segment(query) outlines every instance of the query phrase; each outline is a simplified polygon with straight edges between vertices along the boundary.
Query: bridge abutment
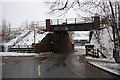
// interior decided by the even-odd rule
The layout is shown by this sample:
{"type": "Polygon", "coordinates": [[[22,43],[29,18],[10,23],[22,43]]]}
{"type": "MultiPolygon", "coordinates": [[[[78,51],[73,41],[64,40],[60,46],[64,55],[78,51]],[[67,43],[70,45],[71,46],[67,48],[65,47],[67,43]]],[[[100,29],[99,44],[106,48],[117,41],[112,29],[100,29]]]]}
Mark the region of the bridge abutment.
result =
{"type": "MultiPolygon", "coordinates": [[[[61,23],[63,24],[59,24],[59,20],[57,20],[57,24],[52,24],[51,20],[50,19],[46,19],[46,30],[44,31],[47,31],[51,33],[52,31],[52,33],[51,37],[46,36],[38,45],[37,50],[40,50],[37,52],[50,52],[48,51],[56,53],[61,52],[73,51],[74,49],[73,45],[71,41],[68,33],[66,32],[69,31],[86,31],[95,30],[99,29],[100,25],[100,18],[98,16],[94,16],[96,17],[93,17],[92,23],[91,21],[89,22],[90,21],[86,22],[85,20],[84,24],[82,21],[80,24],[79,20],[77,24],[76,22],[76,18],[75,21],[75,23],[66,23],[68,22],[66,18],[66,22],[65,24],[61,23]]],[[[91,39],[91,34],[90,37],[91,39]]]]}
{"type": "Polygon", "coordinates": [[[35,49],[37,53],[46,52],[51,52],[58,53],[62,52],[73,51],[74,50],[74,46],[73,46],[71,41],[69,37],[69,33],[68,35],[67,31],[60,31],[58,32],[59,31],[51,33],[50,33],[46,35],[46,36],[40,43],[36,44],[36,45],[35,49]]]}
{"type": "Polygon", "coordinates": [[[54,41],[53,46],[53,52],[62,52],[73,51],[74,49],[74,48],[71,41],[69,37],[69,33],[68,35],[67,31],[60,31],[58,32],[59,31],[53,33],[54,37],[53,38],[54,41]]]}

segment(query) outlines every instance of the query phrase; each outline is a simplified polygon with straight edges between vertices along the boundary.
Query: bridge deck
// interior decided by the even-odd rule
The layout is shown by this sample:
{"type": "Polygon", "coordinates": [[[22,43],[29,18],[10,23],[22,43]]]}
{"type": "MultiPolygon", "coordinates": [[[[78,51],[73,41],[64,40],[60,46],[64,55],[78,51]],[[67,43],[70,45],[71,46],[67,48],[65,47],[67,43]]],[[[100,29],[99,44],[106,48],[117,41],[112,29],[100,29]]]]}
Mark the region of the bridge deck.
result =
{"type": "MultiPolygon", "coordinates": [[[[59,21],[61,20],[57,20],[56,23],[58,24],[54,24],[53,22],[52,20],[52,22],[53,24],[49,24],[51,25],[47,27],[52,27],[50,28],[52,32],[53,31],[86,31],[95,30],[99,28],[100,24],[100,18],[97,16],[96,16],[91,19],[84,18],[84,20],[79,20],[79,22],[76,18],[72,20],[70,19],[71,20],[67,19],[65,21],[61,22],[59,21]]],[[[49,20],[48,22],[50,23],[49,20]]]]}
{"type": "Polygon", "coordinates": [[[97,26],[96,28],[94,27],[94,23],[79,23],[75,24],[65,24],[55,25],[51,25],[52,31],[90,31],[91,29],[97,29],[97,26]]]}
{"type": "Polygon", "coordinates": [[[98,29],[100,25],[100,18],[97,16],[93,16],[95,17],[90,17],[76,18],[61,19],[57,19],[49,20],[51,19],[46,19],[46,22],[37,21],[32,23],[32,24],[34,27],[38,27],[44,30],[49,31],[88,31],[96,29],[98,29]],[[46,26],[46,30],[45,28],[46,26]]]}

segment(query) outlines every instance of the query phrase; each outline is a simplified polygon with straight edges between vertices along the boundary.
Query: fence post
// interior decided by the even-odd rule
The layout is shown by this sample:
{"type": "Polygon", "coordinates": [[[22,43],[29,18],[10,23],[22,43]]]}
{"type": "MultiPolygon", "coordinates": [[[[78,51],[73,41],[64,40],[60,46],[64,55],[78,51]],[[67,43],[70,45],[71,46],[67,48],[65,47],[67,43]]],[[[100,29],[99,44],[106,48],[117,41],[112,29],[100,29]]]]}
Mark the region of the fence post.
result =
{"type": "Polygon", "coordinates": [[[50,20],[51,19],[46,19],[46,31],[51,31],[50,20]]]}
{"type": "Polygon", "coordinates": [[[4,45],[1,45],[2,49],[2,52],[4,52],[4,45]]]}
{"type": "Polygon", "coordinates": [[[29,52],[29,46],[27,44],[27,52],[29,52]]]}
{"type": "Polygon", "coordinates": [[[75,25],[76,23],[76,17],[75,19],[75,25]]]}
{"type": "Polygon", "coordinates": [[[19,48],[18,52],[20,52],[20,45],[18,45],[18,50],[19,48]]]}

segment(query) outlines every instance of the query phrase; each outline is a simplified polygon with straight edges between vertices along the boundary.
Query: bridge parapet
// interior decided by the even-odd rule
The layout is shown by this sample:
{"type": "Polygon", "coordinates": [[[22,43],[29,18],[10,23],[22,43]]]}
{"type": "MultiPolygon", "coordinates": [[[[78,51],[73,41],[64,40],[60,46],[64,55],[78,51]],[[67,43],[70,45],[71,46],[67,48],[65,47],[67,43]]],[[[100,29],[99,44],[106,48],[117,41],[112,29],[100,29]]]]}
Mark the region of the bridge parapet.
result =
{"type": "Polygon", "coordinates": [[[46,22],[44,21],[36,21],[32,22],[31,26],[32,24],[32,27],[36,28],[45,29],[46,29],[46,22]]]}
{"type": "Polygon", "coordinates": [[[93,16],[95,17],[87,17],[75,18],[61,19],[55,19],[49,20],[51,19],[46,19],[46,21],[36,21],[32,22],[33,27],[35,28],[40,27],[38,28],[43,29],[47,31],[54,31],[54,28],[56,31],[56,29],[61,31],[66,30],[66,26],[68,29],[68,30],[72,31],[76,30],[74,31],[87,31],[85,30],[89,31],[87,30],[98,29],[100,26],[100,18],[97,16],[93,16]],[[62,28],[64,29],[59,29],[62,28]]]}
{"type": "Polygon", "coordinates": [[[74,24],[85,23],[89,23],[94,21],[95,20],[91,17],[82,17],[80,18],[74,18],[60,19],[52,19],[51,21],[51,25],[60,25],[64,23],[69,24],[74,24]]]}
{"type": "Polygon", "coordinates": [[[99,29],[100,25],[100,20],[99,16],[94,16],[96,17],[85,17],[87,18],[83,17],[82,19],[78,18],[72,18],[61,20],[62,19],[51,20],[47,21],[48,23],[49,25],[50,23],[50,26],[48,25],[45,27],[50,30],[47,31],[87,31],[94,30],[95,28],[95,30],[99,29]]]}

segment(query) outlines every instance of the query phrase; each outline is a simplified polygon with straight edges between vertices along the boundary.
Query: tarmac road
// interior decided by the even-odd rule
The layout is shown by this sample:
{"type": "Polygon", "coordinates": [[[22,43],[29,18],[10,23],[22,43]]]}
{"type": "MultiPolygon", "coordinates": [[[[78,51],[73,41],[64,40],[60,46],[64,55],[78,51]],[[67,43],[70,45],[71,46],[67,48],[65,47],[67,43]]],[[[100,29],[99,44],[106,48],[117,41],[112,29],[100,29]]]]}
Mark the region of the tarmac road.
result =
{"type": "MultiPolygon", "coordinates": [[[[35,59],[31,58],[25,59],[25,57],[24,57],[16,61],[16,59],[18,59],[18,57],[14,57],[16,58],[11,60],[9,58],[5,58],[10,60],[8,61],[9,60],[5,60],[8,62],[6,63],[2,66],[2,73],[3,71],[2,77],[5,78],[117,78],[117,76],[111,74],[96,68],[89,64],[85,61],[84,56],[85,50],[79,50],[79,51],[68,53],[67,54],[66,53],[62,54],[62,56],[55,57],[51,57],[46,60],[42,61],[38,60],[40,59],[35,59]],[[64,54],[65,54],[66,54],[65,56],[64,54]],[[15,63],[14,61],[15,60],[15,63]]],[[[3,61],[4,63],[4,58],[3,61]]]]}
{"type": "Polygon", "coordinates": [[[82,53],[85,53],[85,50],[79,50],[79,51],[74,53],[70,55],[66,58],[66,62],[67,66],[71,71],[73,73],[79,78],[118,78],[118,76],[114,75],[99,69],[87,63],[85,59],[85,55],[82,53]]]}

